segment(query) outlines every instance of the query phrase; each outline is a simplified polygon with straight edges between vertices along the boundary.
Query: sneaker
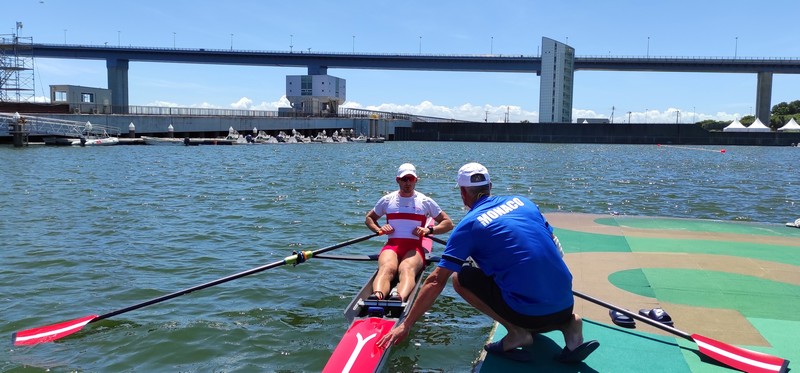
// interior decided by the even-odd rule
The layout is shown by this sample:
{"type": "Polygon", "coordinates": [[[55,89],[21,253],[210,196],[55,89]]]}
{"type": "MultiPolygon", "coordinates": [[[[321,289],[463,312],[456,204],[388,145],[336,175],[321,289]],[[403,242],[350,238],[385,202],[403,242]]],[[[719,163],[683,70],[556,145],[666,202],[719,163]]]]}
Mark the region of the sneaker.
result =
{"type": "Polygon", "coordinates": [[[366,299],[371,300],[383,300],[384,298],[384,294],[380,291],[375,291],[366,299]]]}

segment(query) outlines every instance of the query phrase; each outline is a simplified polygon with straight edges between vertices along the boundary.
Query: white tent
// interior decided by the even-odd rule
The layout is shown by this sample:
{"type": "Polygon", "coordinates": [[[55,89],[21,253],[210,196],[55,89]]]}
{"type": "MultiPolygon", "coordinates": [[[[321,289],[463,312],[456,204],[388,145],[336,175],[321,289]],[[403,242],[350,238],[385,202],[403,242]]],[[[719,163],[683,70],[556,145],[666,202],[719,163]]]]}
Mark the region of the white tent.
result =
{"type": "Polygon", "coordinates": [[[749,126],[747,128],[747,132],[770,132],[770,128],[764,125],[760,120],[760,119],[756,118],[755,122],[749,126]]]}
{"type": "Polygon", "coordinates": [[[788,131],[797,132],[795,131],[800,132],[800,124],[798,124],[793,117],[790,121],[783,126],[778,129],[778,131],[784,132],[788,131]]]}
{"type": "Polygon", "coordinates": [[[747,127],[746,127],[739,122],[736,118],[732,123],[724,128],[723,129],[724,132],[747,132],[747,127]]]}

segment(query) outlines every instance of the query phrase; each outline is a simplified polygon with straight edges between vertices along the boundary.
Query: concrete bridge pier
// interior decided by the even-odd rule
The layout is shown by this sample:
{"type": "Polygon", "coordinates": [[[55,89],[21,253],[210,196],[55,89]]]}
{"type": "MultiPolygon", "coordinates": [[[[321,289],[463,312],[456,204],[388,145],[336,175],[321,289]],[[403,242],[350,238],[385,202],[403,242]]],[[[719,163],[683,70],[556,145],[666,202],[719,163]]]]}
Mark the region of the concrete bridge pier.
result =
{"type": "Polygon", "coordinates": [[[773,73],[769,72],[759,72],[757,75],[757,86],[756,109],[756,116],[764,125],[769,126],[770,122],[771,100],[772,83],[773,73]]]}
{"type": "Polygon", "coordinates": [[[129,60],[125,59],[107,59],[108,89],[112,90],[112,106],[115,114],[120,114],[127,113],[127,108],[129,104],[128,74],[129,60]]]}

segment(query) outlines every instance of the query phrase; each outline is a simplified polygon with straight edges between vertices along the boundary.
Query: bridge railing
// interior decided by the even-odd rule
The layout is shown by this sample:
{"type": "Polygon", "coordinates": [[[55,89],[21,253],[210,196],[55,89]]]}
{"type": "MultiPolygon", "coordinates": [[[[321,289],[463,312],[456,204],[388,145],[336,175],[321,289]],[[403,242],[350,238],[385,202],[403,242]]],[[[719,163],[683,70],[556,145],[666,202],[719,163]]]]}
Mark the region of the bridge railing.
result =
{"type": "Polygon", "coordinates": [[[278,111],[253,110],[247,109],[231,109],[209,108],[173,107],[137,106],[116,107],[116,105],[113,109],[114,113],[123,113],[131,115],[162,115],[185,116],[232,116],[255,117],[278,117],[278,111]]]}

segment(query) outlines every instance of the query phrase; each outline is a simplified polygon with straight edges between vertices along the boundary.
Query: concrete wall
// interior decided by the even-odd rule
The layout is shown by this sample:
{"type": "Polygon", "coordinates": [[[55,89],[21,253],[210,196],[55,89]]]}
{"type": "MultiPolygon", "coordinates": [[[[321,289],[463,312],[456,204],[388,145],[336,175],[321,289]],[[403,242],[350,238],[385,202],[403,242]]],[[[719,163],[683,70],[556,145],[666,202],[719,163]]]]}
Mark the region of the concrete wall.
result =
{"type": "Polygon", "coordinates": [[[775,132],[751,133],[709,132],[694,124],[585,124],[563,123],[446,123],[416,123],[410,128],[397,128],[395,140],[438,141],[502,142],[581,143],[634,144],[732,145],[788,146],[794,143],[800,143],[800,133],[781,133],[775,132]]]}

